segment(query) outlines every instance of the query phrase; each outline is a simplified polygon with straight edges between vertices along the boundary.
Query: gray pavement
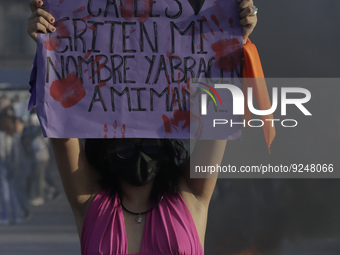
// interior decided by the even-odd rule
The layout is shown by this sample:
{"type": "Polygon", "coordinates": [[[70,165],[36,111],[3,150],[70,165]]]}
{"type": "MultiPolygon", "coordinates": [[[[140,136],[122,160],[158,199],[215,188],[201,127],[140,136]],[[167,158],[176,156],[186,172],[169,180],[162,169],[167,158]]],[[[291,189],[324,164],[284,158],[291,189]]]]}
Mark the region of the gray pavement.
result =
{"type": "Polygon", "coordinates": [[[58,200],[48,202],[41,206],[32,208],[32,213],[30,219],[24,223],[16,225],[0,226],[0,255],[72,255],[76,255],[80,254],[80,244],[71,210],[66,199],[65,194],[58,200]]]}

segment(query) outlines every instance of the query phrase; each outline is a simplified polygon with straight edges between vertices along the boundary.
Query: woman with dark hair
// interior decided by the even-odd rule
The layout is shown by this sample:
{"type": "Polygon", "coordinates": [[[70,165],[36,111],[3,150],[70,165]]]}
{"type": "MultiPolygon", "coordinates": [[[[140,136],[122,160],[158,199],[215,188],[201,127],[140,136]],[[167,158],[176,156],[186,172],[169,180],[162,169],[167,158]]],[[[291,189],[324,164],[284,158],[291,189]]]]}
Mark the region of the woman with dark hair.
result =
{"type": "MultiPolygon", "coordinates": [[[[191,179],[188,152],[184,147],[181,140],[141,139],[137,138],[129,139],[87,139],[83,142],[79,139],[51,139],[58,167],[68,199],[74,214],[81,243],[82,254],[193,254],[197,255],[203,253],[209,203],[216,183],[216,175],[210,175],[211,178],[191,179]]],[[[196,165],[215,165],[221,163],[227,141],[222,141],[197,141],[196,145],[191,156],[196,165]]],[[[27,30],[31,37],[36,40],[37,32],[55,32],[54,17],[40,8],[44,1],[34,0],[30,4],[32,15],[29,20],[27,30]]],[[[243,33],[244,44],[257,23],[256,9],[251,0],[239,0],[241,24],[244,28],[243,33]]],[[[189,3],[194,4],[195,0],[189,3]]]]}
{"type": "MultiPolygon", "coordinates": [[[[139,254],[203,254],[203,248],[209,202],[216,183],[216,178],[196,179],[190,179],[188,159],[183,164],[179,163],[188,155],[180,140],[140,139],[87,139],[84,146],[80,139],[52,139],[56,159],[66,193],[74,213],[78,229],[83,254],[132,254],[142,252],[139,254]]],[[[210,165],[222,162],[226,141],[198,141],[193,152],[196,164],[205,165],[210,165]]]]}
{"type": "Polygon", "coordinates": [[[110,189],[112,193],[119,192],[119,178],[121,177],[134,185],[139,186],[146,184],[155,177],[155,181],[152,194],[156,194],[169,192],[174,196],[178,190],[178,182],[181,172],[181,163],[188,158],[188,153],[183,144],[182,140],[138,139],[118,139],[114,140],[98,139],[84,139],[85,155],[90,165],[98,171],[100,177],[99,182],[104,189],[110,189]],[[137,154],[134,152],[138,149],[137,144],[140,144],[140,150],[151,158],[145,158],[136,159],[137,154]],[[139,167],[139,174],[133,171],[139,167]],[[124,165],[126,170],[119,169],[124,165]],[[125,162],[129,159],[129,167],[125,162]],[[144,169],[140,166],[144,163],[144,169]],[[121,170],[124,172],[118,172],[121,170]]]}

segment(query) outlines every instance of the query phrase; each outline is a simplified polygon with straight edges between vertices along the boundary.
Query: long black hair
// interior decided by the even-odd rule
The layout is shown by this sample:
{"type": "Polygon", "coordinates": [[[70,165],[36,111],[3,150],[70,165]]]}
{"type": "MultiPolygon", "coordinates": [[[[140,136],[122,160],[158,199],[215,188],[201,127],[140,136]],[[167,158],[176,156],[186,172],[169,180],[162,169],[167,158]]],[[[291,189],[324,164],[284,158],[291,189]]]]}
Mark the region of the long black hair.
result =
{"type": "MultiPolygon", "coordinates": [[[[152,197],[156,199],[162,194],[167,193],[175,195],[178,191],[178,182],[180,177],[183,173],[182,169],[183,163],[188,157],[188,150],[184,147],[183,140],[179,139],[163,139],[163,149],[169,159],[169,164],[164,165],[161,170],[157,175],[152,189],[152,197]]],[[[118,176],[116,171],[112,171],[110,167],[110,160],[107,155],[109,146],[113,143],[114,139],[85,139],[84,144],[85,154],[89,164],[100,174],[99,183],[102,189],[109,189],[113,193],[120,192],[120,185],[118,176]]]]}

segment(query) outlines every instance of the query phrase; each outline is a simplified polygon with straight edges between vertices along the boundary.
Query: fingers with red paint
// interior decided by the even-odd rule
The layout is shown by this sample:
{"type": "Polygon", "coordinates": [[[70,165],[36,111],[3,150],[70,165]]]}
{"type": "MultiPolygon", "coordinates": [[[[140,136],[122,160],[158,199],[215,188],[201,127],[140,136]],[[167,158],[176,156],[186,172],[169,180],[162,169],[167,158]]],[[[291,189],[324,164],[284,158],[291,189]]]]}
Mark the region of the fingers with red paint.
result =
{"type": "Polygon", "coordinates": [[[41,8],[43,5],[43,1],[39,0],[31,0],[29,4],[32,13],[30,17],[28,18],[27,27],[27,33],[31,36],[33,40],[37,41],[37,33],[40,32],[45,33],[52,32],[56,31],[56,28],[52,25],[55,21],[54,17],[50,14],[41,8]]]}
{"type": "Polygon", "coordinates": [[[243,44],[245,44],[246,43],[249,36],[251,34],[255,27],[257,23],[257,15],[252,15],[253,13],[253,7],[252,7],[254,4],[252,0],[238,0],[239,4],[240,22],[240,23],[243,28],[243,44]]]}

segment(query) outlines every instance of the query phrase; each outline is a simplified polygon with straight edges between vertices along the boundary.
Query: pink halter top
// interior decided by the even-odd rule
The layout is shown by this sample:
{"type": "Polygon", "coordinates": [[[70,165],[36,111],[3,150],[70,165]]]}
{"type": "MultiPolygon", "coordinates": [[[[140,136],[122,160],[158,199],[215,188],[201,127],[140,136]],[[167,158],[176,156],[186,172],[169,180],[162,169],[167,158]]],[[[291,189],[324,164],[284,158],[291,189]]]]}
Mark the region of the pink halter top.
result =
{"type": "MultiPolygon", "coordinates": [[[[140,255],[160,255],[164,254],[171,255],[203,255],[203,251],[197,231],[193,220],[191,214],[180,193],[175,196],[166,194],[163,199],[157,207],[147,214],[142,243],[140,255]]],[[[83,226],[81,240],[81,255],[128,255],[128,246],[123,214],[118,193],[111,199],[110,192],[102,190],[95,198],[88,210],[83,226]]]]}

